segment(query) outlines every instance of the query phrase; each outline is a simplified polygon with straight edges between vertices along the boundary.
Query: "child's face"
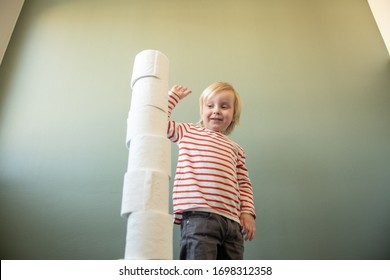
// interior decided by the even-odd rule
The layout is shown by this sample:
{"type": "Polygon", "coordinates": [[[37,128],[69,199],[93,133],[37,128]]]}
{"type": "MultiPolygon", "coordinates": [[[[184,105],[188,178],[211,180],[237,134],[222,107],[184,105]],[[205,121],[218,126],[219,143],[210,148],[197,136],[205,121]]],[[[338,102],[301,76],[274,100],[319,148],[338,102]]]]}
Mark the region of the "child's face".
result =
{"type": "Polygon", "coordinates": [[[235,97],[233,91],[228,90],[224,90],[213,94],[206,100],[203,105],[202,120],[205,127],[211,130],[219,132],[224,132],[232,122],[234,114],[234,107],[235,97]]]}

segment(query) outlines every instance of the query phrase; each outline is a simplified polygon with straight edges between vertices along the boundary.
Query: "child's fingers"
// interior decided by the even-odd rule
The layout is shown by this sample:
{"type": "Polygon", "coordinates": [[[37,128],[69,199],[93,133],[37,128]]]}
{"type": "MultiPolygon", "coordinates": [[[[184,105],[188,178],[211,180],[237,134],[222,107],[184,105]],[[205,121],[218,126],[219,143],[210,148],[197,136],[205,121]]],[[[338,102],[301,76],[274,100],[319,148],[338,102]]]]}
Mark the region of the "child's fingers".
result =
{"type": "Polygon", "coordinates": [[[176,94],[181,99],[185,97],[192,92],[191,90],[186,87],[185,87],[181,85],[174,85],[171,89],[170,91],[176,94]]]}
{"type": "Polygon", "coordinates": [[[242,233],[244,236],[245,241],[250,240],[250,241],[254,239],[256,229],[255,228],[254,224],[250,222],[243,218],[242,220],[241,218],[242,233]]]}
{"type": "Polygon", "coordinates": [[[245,241],[249,240],[251,241],[254,237],[254,233],[253,229],[245,227],[244,226],[244,230],[243,233],[245,237],[245,241]]]}

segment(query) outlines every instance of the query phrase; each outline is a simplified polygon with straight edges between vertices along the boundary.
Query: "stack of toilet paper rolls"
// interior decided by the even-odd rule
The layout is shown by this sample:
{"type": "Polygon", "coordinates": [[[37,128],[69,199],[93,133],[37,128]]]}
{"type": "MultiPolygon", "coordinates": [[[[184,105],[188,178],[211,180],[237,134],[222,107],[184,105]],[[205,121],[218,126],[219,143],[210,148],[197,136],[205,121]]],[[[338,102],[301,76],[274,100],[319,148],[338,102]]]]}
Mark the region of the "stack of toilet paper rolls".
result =
{"type": "Polygon", "coordinates": [[[167,126],[167,120],[168,98],[167,100],[169,62],[167,57],[159,51],[153,50],[146,50],[136,54],[131,82],[132,92],[131,104],[127,122],[127,129],[126,144],[129,150],[128,167],[124,179],[121,215],[127,218],[127,231],[126,236],[125,259],[172,259],[172,240],[173,220],[169,212],[169,182],[171,173],[170,150],[170,143],[166,136],[167,126]]]}

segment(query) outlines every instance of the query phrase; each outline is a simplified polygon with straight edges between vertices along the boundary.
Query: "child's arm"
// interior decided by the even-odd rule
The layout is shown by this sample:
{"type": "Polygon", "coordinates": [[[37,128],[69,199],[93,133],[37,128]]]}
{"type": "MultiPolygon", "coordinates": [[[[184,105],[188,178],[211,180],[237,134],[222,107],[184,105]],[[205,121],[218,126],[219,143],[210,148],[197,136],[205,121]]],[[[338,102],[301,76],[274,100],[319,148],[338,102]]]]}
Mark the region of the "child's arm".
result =
{"type": "Polygon", "coordinates": [[[176,143],[180,140],[183,135],[184,131],[186,131],[188,124],[182,123],[175,123],[177,122],[170,120],[172,111],[176,106],[179,102],[182,99],[192,92],[192,91],[185,87],[176,85],[169,90],[168,95],[168,119],[167,136],[172,142],[176,143]]]}
{"type": "Polygon", "coordinates": [[[238,154],[238,161],[237,168],[238,180],[240,189],[241,205],[241,210],[240,223],[243,228],[243,233],[245,237],[245,240],[251,240],[254,238],[256,230],[255,221],[256,216],[255,212],[252,186],[249,177],[248,171],[245,163],[246,159],[244,151],[241,148],[238,154]]]}
{"type": "Polygon", "coordinates": [[[175,85],[169,90],[168,95],[168,118],[170,119],[172,111],[176,106],[179,102],[179,101],[191,93],[191,92],[192,91],[187,88],[180,85],[175,85]]]}

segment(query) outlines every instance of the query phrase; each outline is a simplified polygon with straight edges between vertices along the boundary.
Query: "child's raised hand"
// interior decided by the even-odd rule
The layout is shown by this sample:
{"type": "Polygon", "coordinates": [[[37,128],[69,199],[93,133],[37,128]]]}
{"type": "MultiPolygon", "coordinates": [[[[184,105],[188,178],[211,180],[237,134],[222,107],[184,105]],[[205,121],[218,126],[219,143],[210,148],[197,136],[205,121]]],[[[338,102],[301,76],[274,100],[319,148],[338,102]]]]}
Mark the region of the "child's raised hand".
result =
{"type": "Polygon", "coordinates": [[[169,90],[178,96],[181,99],[185,98],[188,95],[192,92],[191,90],[187,88],[180,85],[175,85],[169,90]]]}

